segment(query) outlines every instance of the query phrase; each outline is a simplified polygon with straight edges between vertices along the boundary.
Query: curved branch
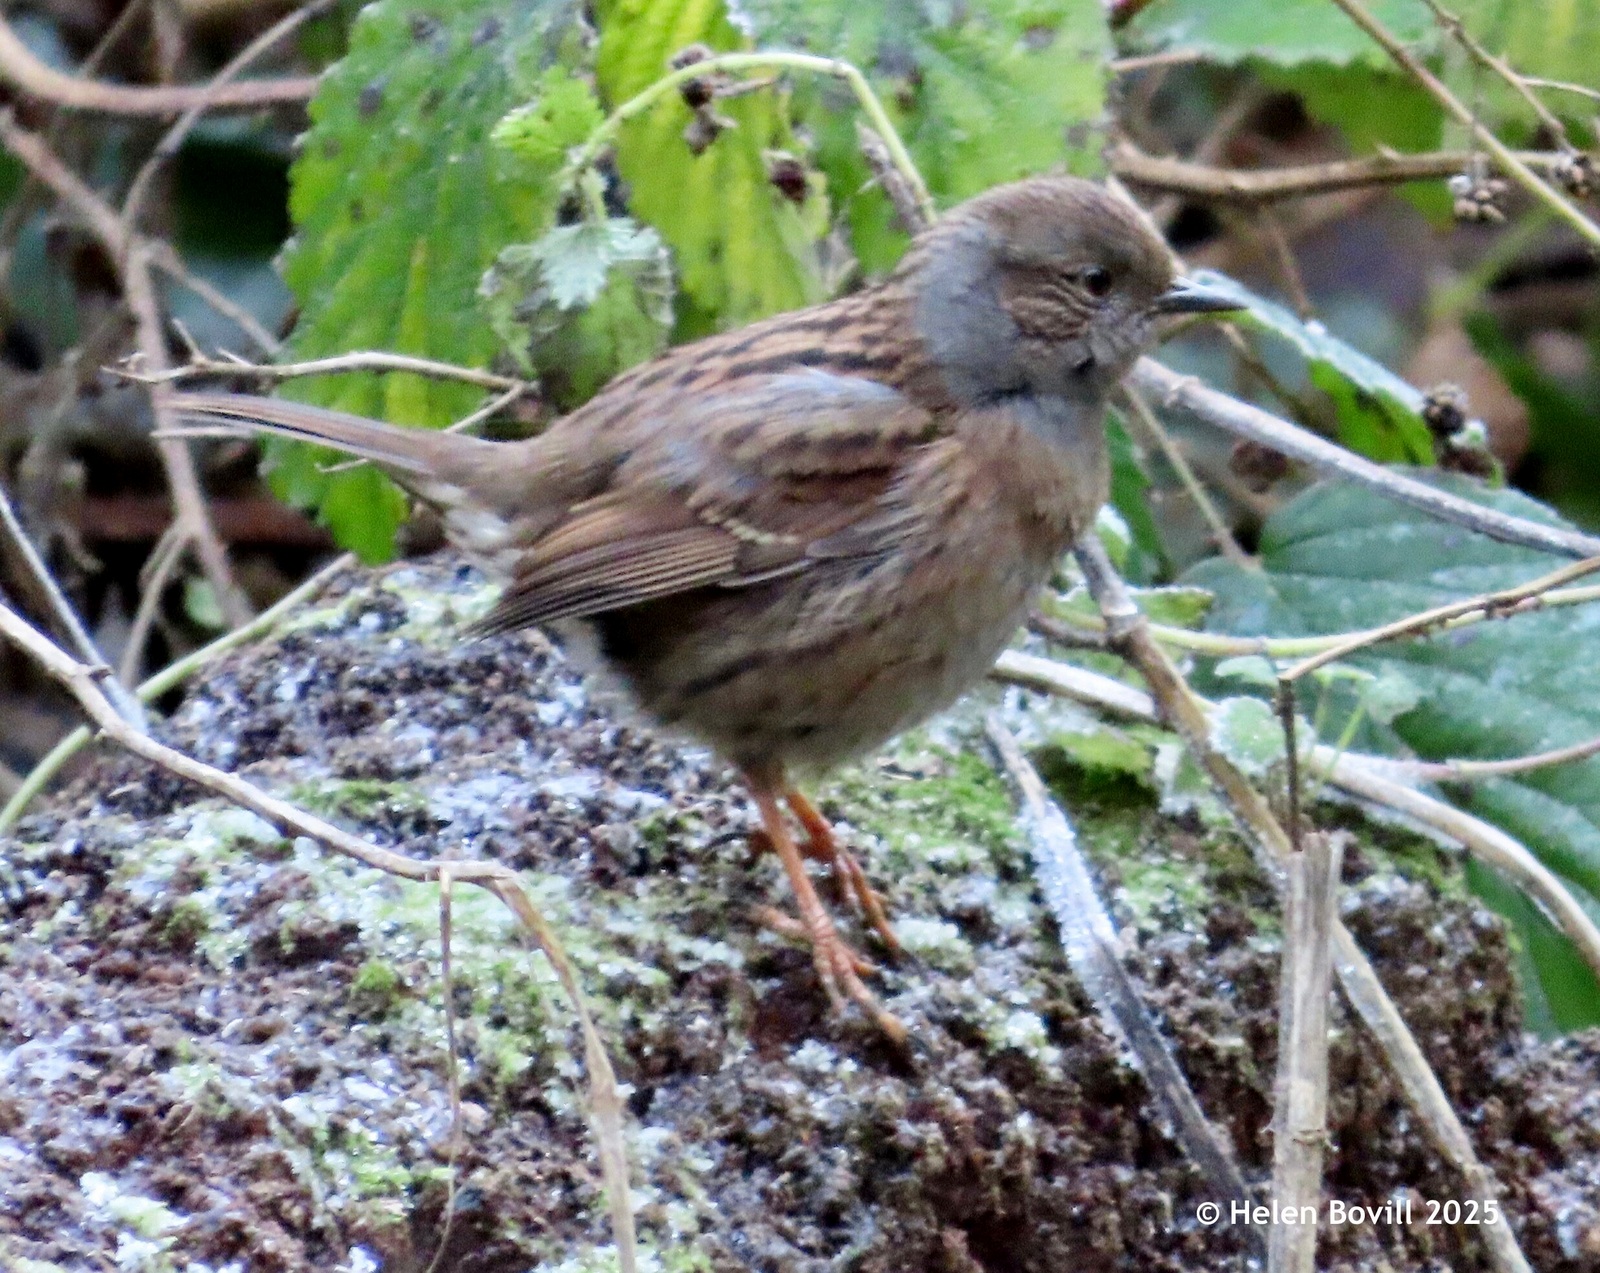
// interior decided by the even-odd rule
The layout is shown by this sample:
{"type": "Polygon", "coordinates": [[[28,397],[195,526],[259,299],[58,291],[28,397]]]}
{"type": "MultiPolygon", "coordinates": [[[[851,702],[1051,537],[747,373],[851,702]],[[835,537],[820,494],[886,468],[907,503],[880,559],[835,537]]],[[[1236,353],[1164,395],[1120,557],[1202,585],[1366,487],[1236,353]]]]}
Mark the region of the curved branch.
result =
{"type": "Polygon", "coordinates": [[[317,77],[305,76],[239,81],[214,90],[208,85],[150,87],[110,84],[65,73],[42,62],[26,46],[6,20],[0,16],[0,80],[25,94],[64,108],[108,114],[171,117],[200,106],[222,110],[250,110],[279,105],[302,105],[312,96],[318,84],[317,77]]]}
{"type": "MultiPolygon", "coordinates": [[[[1244,203],[1265,203],[1365,187],[1428,180],[1442,180],[1466,170],[1473,157],[1466,151],[1443,151],[1420,154],[1383,154],[1307,165],[1249,170],[1223,168],[1174,158],[1149,155],[1124,141],[1114,146],[1107,157],[1113,173],[1130,184],[1208,199],[1244,203]]],[[[1515,152],[1517,159],[1532,171],[1547,172],[1561,157],[1544,152],[1515,152]]]]}

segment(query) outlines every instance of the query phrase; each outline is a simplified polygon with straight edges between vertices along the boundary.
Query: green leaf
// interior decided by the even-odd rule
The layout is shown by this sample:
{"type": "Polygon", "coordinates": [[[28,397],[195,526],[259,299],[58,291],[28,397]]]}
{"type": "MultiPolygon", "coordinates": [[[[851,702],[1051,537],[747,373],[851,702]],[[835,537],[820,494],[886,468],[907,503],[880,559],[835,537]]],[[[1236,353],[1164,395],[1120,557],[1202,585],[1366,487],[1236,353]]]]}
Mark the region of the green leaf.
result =
{"type": "MultiPolygon", "coordinates": [[[[548,181],[531,180],[528,159],[488,141],[495,124],[537,86],[550,91],[566,72],[540,73],[540,66],[583,56],[577,5],[562,1],[466,0],[424,11],[394,0],[379,0],[362,11],[353,28],[349,54],[326,74],[310,107],[312,123],[292,172],[291,211],[297,231],[282,260],[282,275],[302,305],[289,356],[311,358],[365,349],[393,350],[474,366],[488,365],[498,342],[476,299],[480,277],[505,245],[534,238],[550,222],[557,194],[548,181]]],[[[368,468],[324,473],[329,451],[276,443],[274,485],[285,497],[316,508],[337,539],[370,559],[388,556],[405,503],[368,468]]],[[[482,391],[459,384],[391,373],[295,382],[295,397],[405,424],[441,426],[474,409],[482,391]]],[[[552,132],[581,114],[571,90],[559,89],[561,108],[552,115],[552,132]]]]}
{"type": "Polygon", "coordinates": [[[1236,697],[1220,700],[1211,719],[1212,740],[1220,752],[1248,775],[1259,777],[1284,760],[1286,750],[1283,726],[1271,707],[1259,698],[1236,697]]]}
{"type": "MultiPolygon", "coordinates": [[[[1216,593],[1208,628],[1238,635],[1310,636],[1375,626],[1448,601],[1522,583],[1551,569],[1551,558],[1438,523],[1351,485],[1317,485],[1268,520],[1260,544],[1260,569],[1246,569],[1217,558],[1188,571],[1186,580],[1216,593]]],[[[1377,675],[1378,709],[1390,715],[1389,725],[1360,739],[1360,746],[1392,745],[1428,759],[1514,757],[1566,746],[1600,734],[1600,629],[1591,610],[1561,607],[1460,629],[1447,635],[1388,644],[1353,656],[1351,662],[1377,675]]],[[[1506,829],[1567,881],[1588,905],[1600,897],[1600,760],[1590,759],[1451,790],[1462,807],[1506,829]]],[[[1556,1020],[1600,1021],[1600,988],[1588,974],[1575,991],[1565,955],[1558,976],[1540,971],[1556,1020]]],[[[1561,521],[1547,508],[1511,490],[1489,491],[1466,477],[1423,475],[1466,498],[1550,525],[1561,521]]],[[[1328,682],[1325,691],[1342,711],[1329,711],[1324,740],[1333,741],[1364,691],[1348,682],[1328,682]]]]}
{"type": "MultiPolygon", "coordinates": [[[[849,60],[864,70],[899,129],[932,193],[946,205],[1005,181],[1061,167],[1086,176],[1100,173],[1110,36],[1100,0],[974,0],[965,4],[921,3],[912,0],[746,0],[742,5],[762,46],[796,48],[849,60]]],[[[837,83],[798,83],[797,109],[816,139],[816,156],[836,199],[846,204],[856,253],[867,270],[884,270],[898,258],[906,239],[861,158],[853,124],[859,115],[852,97],[837,83]]]]}
{"type": "MultiPolygon", "coordinates": [[[[1284,67],[1253,58],[1249,66],[1265,85],[1298,95],[1311,117],[1340,129],[1351,155],[1368,156],[1385,148],[1404,153],[1420,153],[1439,149],[1443,143],[1444,111],[1426,91],[1391,66],[1334,66],[1319,61],[1284,67]]],[[[1442,178],[1403,184],[1400,193],[1439,225],[1452,225],[1452,199],[1442,178]]]]}
{"type": "MultiPolygon", "coordinates": [[[[1308,62],[1349,63],[1360,60],[1383,65],[1389,56],[1329,0],[1276,0],[1261,4],[1221,2],[1217,0],[1153,0],[1123,30],[1123,39],[1132,47],[1143,50],[1178,48],[1197,52],[1209,60],[1229,64],[1255,57],[1286,65],[1308,62]]],[[[1431,15],[1420,0],[1365,0],[1365,8],[1399,39],[1411,45],[1434,37],[1436,28],[1431,15]]]]}
{"type": "Polygon", "coordinates": [[[563,66],[554,66],[547,69],[538,82],[533,99],[504,116],[492,130],[491,139],[537,168],[554,171],[565,162],[569,150],[585,142],[603,121],[604,115],[590,85],[563,66]]]}
{"type": "MultiPolygon", "coordinates": [[[[1179,48],[1196,52],[1207,60],[1230,65],[1252,59],[1291,68],[1318,63],[1388,69],[1393,65],[1387,53],[1329,0],[1276,0],[1263,4],[1230,3],[1223,0],[1153,0],[1122,31],[1127,47],[1143,51],[1179,48]]],[[[1589,84],[1600,61],[1600,0],[1546,0],[1533,9],[1523,0],[1453,0],[1446,7],[1461,18],[1467,31],[1485,48],[1504,57],[1522,74],[1589,84]]],[[[1466,62],[1459,45],[1447,39],[1422,0],[1363,0],[1368,11],[1412,52],[1438,66],[1447,47],[1454,66],[1466,62]]],[[[1450,77],[1459,96],[1499,128],[1506,119],[1530,120],[1528,109],[1496,75],[1477,69],[1450,77]]],[[[1570,119],[1586,121],[1592,110],[1579,95],[1547,94],[1548,104],[1570,119]]],[[[1351,104],[1358,115],[1368,109],[1351,104]]]]}
{"type": "MultiPolygon", "coordinates": [[[[677,93],[622,126],[616,144],[616,165],[630,188],[630,208],[637,217],[655,227],[674,251],[679,274],[680,298],[678,334],[689,338],[824,299],[817,244],[826,222],[823,196],[811,193],[802,209],[794,206],[768,181],[766,151],[800,149],[790,131],[780,92],[766,89],[714,104],[734,124],[696,157],[683,137],[693,115],[677,93]]],[[[721,0],[612,0],[597,6],[601,34],[597,64],[597,78],[608,103],[616,107],[668,73],[670,58],[691,44],[700,43],[720,52],[748,48],[750,43],[728,17],[721,0]]]]}
{"type": "Polygon", "coordinates": [[[1431,434],[1421,416],[1424,394],[1387,368],[1331,334],[1319,322],[1303,322],[1289,310],[1258,295],[1224,274],[1197,270],[1195,279],[1234,298],[1245,308],[1235,321],[1287,344],[1302,358],[1311,383],[1332,399],[1336,412],[1340,440],[1348,447],[1377,460],[1428,463],[1433,457],[1431,434]]]}
{"type": "Polygon", "coordinates": [[[580,403],[618,372],[652,355],[664,345],[672,319],[672,276],[668,255],[656,232],[625,217],[556,227],[534,243],[506,248],[485,276],[481,290],[492,325],[525,371],[540,378],[547,398],[564,407],[580,403]]]}
{"type": "Polygon", "coordinates": [[[1166,563],[1165,552],[1158,525],[1151,510],[1148,495],[1152,485],[1140,462],[1140,457],[1120,418],[1111,414],[1107,420],[1107,438],[1111,464],[1111,504],[1123,518],[1133,537],[1132,551],[1122,573],[1132,581],[1152,580],[1162,574],[1166,563]]]}

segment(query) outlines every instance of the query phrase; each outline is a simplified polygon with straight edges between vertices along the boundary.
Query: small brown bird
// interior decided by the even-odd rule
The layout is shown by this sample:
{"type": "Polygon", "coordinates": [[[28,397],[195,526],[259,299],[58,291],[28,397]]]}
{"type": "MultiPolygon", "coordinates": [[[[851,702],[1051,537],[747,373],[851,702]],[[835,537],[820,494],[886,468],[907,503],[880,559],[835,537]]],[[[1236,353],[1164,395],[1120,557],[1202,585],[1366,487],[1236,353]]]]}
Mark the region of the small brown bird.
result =
{"type": "Polygon", "coordinates": [[[539,436],[512,444],[402,428],[284,401],[224,394],[182,394],[174,403],[190,423],[243,425],[329,445],[377,463],[418,496],[444,510],[449,536],[507,584],[480,633],[586,620],[602,654],[655,719],[699,735],[741,770],[793,888],[821,982],[836,1007],[847,994],[896,1039],[904,1032],[860,980],[870,966],[843,942],[803,867],[806,854],[832,865],[892,949],[894,932],[863,872],[790,778],[868,751],[950,703],[989,670],[1062,553],[1091,525],[1109,490],[1103,420],[1108,393],[1150,342],[1160,316],[1235,308],[1221,296],[1174,278],[1167,250],[1127,206],[1087,181],[1050,177],[999,187],[963,204],[918,237],[893,275],[860,293],[677,348],[625,374],[539,436]],[[808,839],[797,844],[779,805],[787,802],[808,839]]]}

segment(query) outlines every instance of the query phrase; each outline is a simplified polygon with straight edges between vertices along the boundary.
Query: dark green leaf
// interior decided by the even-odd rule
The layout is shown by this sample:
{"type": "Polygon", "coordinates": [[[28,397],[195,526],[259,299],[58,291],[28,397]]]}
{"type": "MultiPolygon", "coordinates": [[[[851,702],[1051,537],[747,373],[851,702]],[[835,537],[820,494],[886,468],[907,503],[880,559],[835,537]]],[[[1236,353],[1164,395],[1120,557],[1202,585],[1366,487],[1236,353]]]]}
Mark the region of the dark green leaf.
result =
{"type": "Polygon", "coordinates": [[[1420,391],[1382,365],[1331,334],[1319,323],[1302,321],[1289,310],[1254,293],[1228,276],[1210,271],[1196,271],[1196,279],[1237,299],[1246,309],[1234,320],[1286,343],[1303,359],[1310,383],[1330,397],[1336,410],[1340,441],[1355,451],[1381,461],[1429,462],[1432,458],[1432,437],[1420,414],[1424,397],[1420,391]]]}
{"type": "MultiPolygon", "coordinates": [[[[1320,485],[1269,518],[1261,539],[1261,569],[1246,569],[1217,558],[1190,571],[1185,579],[1217,594],[1208,628],[1240,635],[1311,635],[1372,627],[1436,605],[1530,580],[1552,568],[1551,558],[1422,518],[1420,514],[1350,485],[1320,485]]],[[[1591,609],[1557,608],[1502,621],[1477,624],[1442,636],[1383,645],[1351,660],[1382,678],[1404,677],[1406,693],[1379,705],[1394,709],[1390,726],[1361,740],[1368,747],[1389,738],[1423,758],[1507,758],[1558,748],[1600,735],[1600,628],[1591,609]]],[[[1591,904],[1600,896],[1600,759],[1590,759],[1462,788],[1452,793],[1463,807],[1507,829],[1591,904]]],[[[1545,523],[1559,522],[1549,509],[1513,491],[1488,491],[1470,479],[1433,475],[1431,479],[1469,499],[1545,523]]],[[[1593,1020],[1600,990],[1586,973],[1580,993],[1558,990],[1572,979],[1566,972],[1544,983],[1558,1021],[1593,1020]]],[[[1324,740],[1332,741],[1356,707],[1360,685],[1340,681],[1327,691],[1339,709],[1326,714],[1324,740]]]]}
{"type": "MultiPolygon", "coordinates": [[[[576,5],[562,2],[520,3],[515,0],[466,0],[424,11],[393,0],[380,0],[364,9],[352,32],[350,54],[329,71],[310,107],[312,124],[292,173],[291,211],[297,229],[281,267],[303,310],[291,344],[293,357],[308,358],[366,349],[392,350],[481,367],[493,359],[498,342],[476,299],[480,277],[504,246],[535,237],[549,223],[556,194],[549,184],[530,179],[529,163],[488,140],[495,123],[542,84],[540,66],[580,52],[576,5]]],[[[388,555],[404,504],[368,469],[323,473],[327,452],[277,445],[275,484],[282,494],[316,506],[339,540],[371,558],[388,555]]],[[[306,400],[408,424],[441,426],[471,410],[483,396],[477,388],[405,375],[367,375],[298,383],[292,392],[306,400]]]]}
{"type": "MultiPolygon", "coordinates": [[[[1060,167],[1087,175],[1099,172],[1110,38],[1100,0],[983,0],[957,5],[906,0],[747,0],[742,5],[762,46],[796,48],[846,59],[865,70],[906,141],[929,189],[946,205],[1004,181],[1060,167]]],[[[853,124],[859,116],[852,97],[837,83],[796,85],[800,113],[816,137],[818,159],[837,201],[846,205],[855,249],[866,269],[881,270],[893,263],[906,243],[881,192],[867,188],[871,176],[860,157],[853,124]]]]}
{"type": "MultiPolygon", "coordinates": [[[[1275,0],[1263,4],[1220,2],[1216,0],[1154,0],[1135,17],[1123,33],[1129,44],[1142,49],[1180,48],[1199,52],[1210,60],[1231,64],[1255,57],[1285,65],[1318,61],[1342,64],[1363,60],[1380,65],[1388,62],[1387,54],[1329,0],[1275,0]]],[[[1420,0],[1364,0],[1369,12],[1408,45],[1434,37],[1434,19],[1420,0]]]]}
{"type": "MultiPolygon", "coordinates": [[[[816,245],[826,225],[825,199],[815,193],[798,209],[768,181],[766,151],[797,149],[788,127],[781,94],[769,89],[715,102],[715,110],[734,124],[697,156],[683,138],[693,114],[679,95],[672,95],[622,127],[616,146],[617,166],[629,186],[631,211],[659,231],[675,253],[680,288],[680,336],[694,336],[821,300],[824,295],[816,245]]],[[[604,94],[614,108],[668,73],[671,57],[696,42],[723,52],[747,47],[748,41],[729,19],[720,0],[615,0],[598,6],[601,34],[596,74],[604,94]]]]}

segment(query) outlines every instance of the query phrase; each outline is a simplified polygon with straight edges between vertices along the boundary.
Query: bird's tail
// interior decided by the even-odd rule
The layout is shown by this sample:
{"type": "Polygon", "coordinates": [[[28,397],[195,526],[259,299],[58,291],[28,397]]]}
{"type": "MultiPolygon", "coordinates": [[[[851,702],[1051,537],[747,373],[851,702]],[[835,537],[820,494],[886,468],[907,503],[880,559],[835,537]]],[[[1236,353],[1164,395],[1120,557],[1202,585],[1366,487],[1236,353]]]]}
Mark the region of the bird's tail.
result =
{"type": "Polygon", "coordinates": [[[399,427],[351,414],[274,398],[226,393],[184,393],[173,395],[169,403],[183,426],[269,433],[325,445],[380,465],[407,485],[406,478],[424,479],[447,476],[442,470],[450,450],[470,449],[474,440],[431,430],[399,427]]]}

